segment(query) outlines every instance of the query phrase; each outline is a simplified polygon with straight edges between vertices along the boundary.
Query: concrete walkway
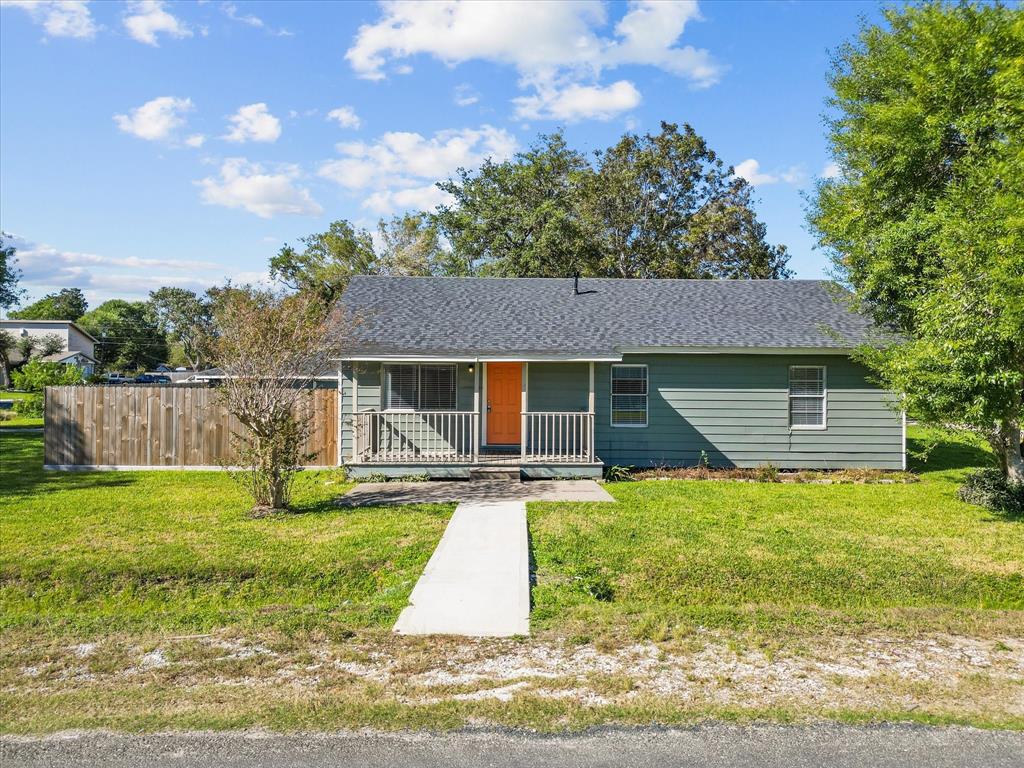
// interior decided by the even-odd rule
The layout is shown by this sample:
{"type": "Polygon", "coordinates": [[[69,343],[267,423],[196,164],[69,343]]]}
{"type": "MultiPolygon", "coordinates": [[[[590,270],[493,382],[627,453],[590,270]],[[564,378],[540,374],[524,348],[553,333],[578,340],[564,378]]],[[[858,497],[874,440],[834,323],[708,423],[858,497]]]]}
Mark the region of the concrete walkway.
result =
{"type": "Polygon", "coordinates": [[[484,481],[452,481],[359,483],[336,502],[340,506],[388,506],[404,504],[466,502],[544,501],[614,502],[614,498],[599,484],[591,480],[535,480],[523,482],[506,480],[488,480],[484,481]]]}
{"type": "Polygon", "coordinates": [[[525,502],[521,501],[464,503],[457,507],[437,547],[410,596],[410,605],[403,610],[394,628],[395,632],[403,634],[446,634],[485,637],[503,637],[529,634],[529,561],[525,502]]]}

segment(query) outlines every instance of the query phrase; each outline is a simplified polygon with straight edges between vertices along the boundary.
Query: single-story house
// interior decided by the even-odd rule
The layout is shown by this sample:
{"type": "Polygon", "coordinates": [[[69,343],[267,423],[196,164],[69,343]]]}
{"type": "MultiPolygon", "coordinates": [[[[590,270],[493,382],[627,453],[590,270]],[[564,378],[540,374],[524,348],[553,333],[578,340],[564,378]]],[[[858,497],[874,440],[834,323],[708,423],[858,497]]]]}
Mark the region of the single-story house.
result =
{"type": "MultiPolygon", "coordinates": [[[[98,362],[95,357],[95,345],[98,340],[74,322],[65,320],[28,320],[9,319],[0,321],[0,329],[8,331],[16,338],[29,337],[40,339],[53,335],[58,336],[63,341],[63,350],[40,358],[46,362],[55,362],[80,367],[84,376],[92,375],[98,362]]],[[[14,349],[10,356],[10,363],[15,364],[22,362],[21,355],[14,349]]]]}
{"type": "Polygon", "coordinates": [[[850,358],[850,351],[873,336],[871,320],[850,310],[833,283],[814,280],[686,280],[435,278],[361,276],[352,278],[340,301],[348,319],[341,333],[344,349],[338,372],[340,458],[355,476],[427,474],[434,477],[467,476],[473,468],[515,465],[528,477],[596,476],[607,466],[697,465],[749,467],[770,463],[780,468],[905,468],[905,419],[890,395],[871,381],[865,368],[850,358]]]}

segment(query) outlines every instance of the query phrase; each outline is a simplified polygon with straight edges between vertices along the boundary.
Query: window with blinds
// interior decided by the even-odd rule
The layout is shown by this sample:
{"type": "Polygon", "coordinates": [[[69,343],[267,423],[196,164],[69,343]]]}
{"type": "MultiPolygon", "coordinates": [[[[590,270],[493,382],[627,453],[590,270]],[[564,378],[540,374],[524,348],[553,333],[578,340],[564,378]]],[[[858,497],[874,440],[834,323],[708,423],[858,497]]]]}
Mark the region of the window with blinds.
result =
{"type": "Polygon", "coordinates": [[[824,429],[826,425],[826,382],[824,366],[791,366],[789,380],[789,408],[791,429],[824,429]]]}
{"type": "Polygon", "coordinates": [[[646,427],[648,422],[648,373],[646,365],[612,365],[611,370],[611,425],[618,427],[646,427]]]}
{"type": "Polygon", "coordinates": [[[456,410],[456,365],[424,365],[400,364],[385,366],[385,376],[384,389],[386,408],[390,410],[456,410]]]}

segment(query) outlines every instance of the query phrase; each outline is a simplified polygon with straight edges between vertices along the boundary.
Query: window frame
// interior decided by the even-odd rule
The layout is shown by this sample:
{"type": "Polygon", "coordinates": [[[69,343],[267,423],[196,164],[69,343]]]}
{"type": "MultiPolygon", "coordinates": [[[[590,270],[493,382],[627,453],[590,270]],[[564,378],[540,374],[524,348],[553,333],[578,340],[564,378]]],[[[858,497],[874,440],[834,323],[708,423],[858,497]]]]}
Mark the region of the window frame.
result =
{"type": "Polygon", "coordinates": [[[458,364],[441,362],[435,363],[399,363],[384,363],[381,367],[381,392],[380,397],[381,411],[397,413],[444,412],[449,413],[458,412],[458,364]],[[423,380],[422,367],[441,368],[447,368],[452,371],[453,397],[453,404],[451,408],[422,408],[423,396],[423,380]],[[395,367],[413,367],[416,372],[416,405],[411,408],[405,408],[391,407],[390,386],[390,377],[389,368],[395,367]]]}
{"type": "Polygon", "coordinates": [[[792,364],[788,368],[787,391],[787,416],[790,431],[823,431],[828,429],[828,398],[827,365],[792,364]],[[820,397],[822,406],[822,417],[820,425],[793,424],[792,402],[794,397],[820,397]],[[793,371],[798,368],[803,369],[812,368],[822,370],[822,395],[793,395],[792,384],[793,371]]]}
{"type": "Polygon", "coordinates": [[[612,428],[648,428],[649,422],[650,378],[648,364],[630,363],[612,363],[609,370],[609,423],[612,428]],[[640,424],[617,424],[614,420],[615,409],[614,404],[614,373],[616,368],[642,368],[644,372],[645,389],[644,398],[644,422],[640,424]]]}

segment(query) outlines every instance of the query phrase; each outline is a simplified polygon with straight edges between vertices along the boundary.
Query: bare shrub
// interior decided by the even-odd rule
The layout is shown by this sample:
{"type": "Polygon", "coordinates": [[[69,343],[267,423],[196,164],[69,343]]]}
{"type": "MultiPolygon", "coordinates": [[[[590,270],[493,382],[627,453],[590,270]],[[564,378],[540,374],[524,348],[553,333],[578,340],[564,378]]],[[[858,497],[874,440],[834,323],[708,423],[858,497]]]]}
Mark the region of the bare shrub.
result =
{"type": "Polygon", "coordinates": [[[227,409],[246,427],[246,434],[232,434],[235,462],[244,469],[233,474],[254,499],[253,515],[287,509],[294,475],[309,458],[300,452],[312,425],[295,417],[298,402],[308,395],[317,378],[333,367],[332,357],[339,351],[339,318],[316,295],[303,293],[287,295],[246,286],[225,288],[216,306],[217,334],[214,359],[225,375],[220,392],[227,409]]]}

